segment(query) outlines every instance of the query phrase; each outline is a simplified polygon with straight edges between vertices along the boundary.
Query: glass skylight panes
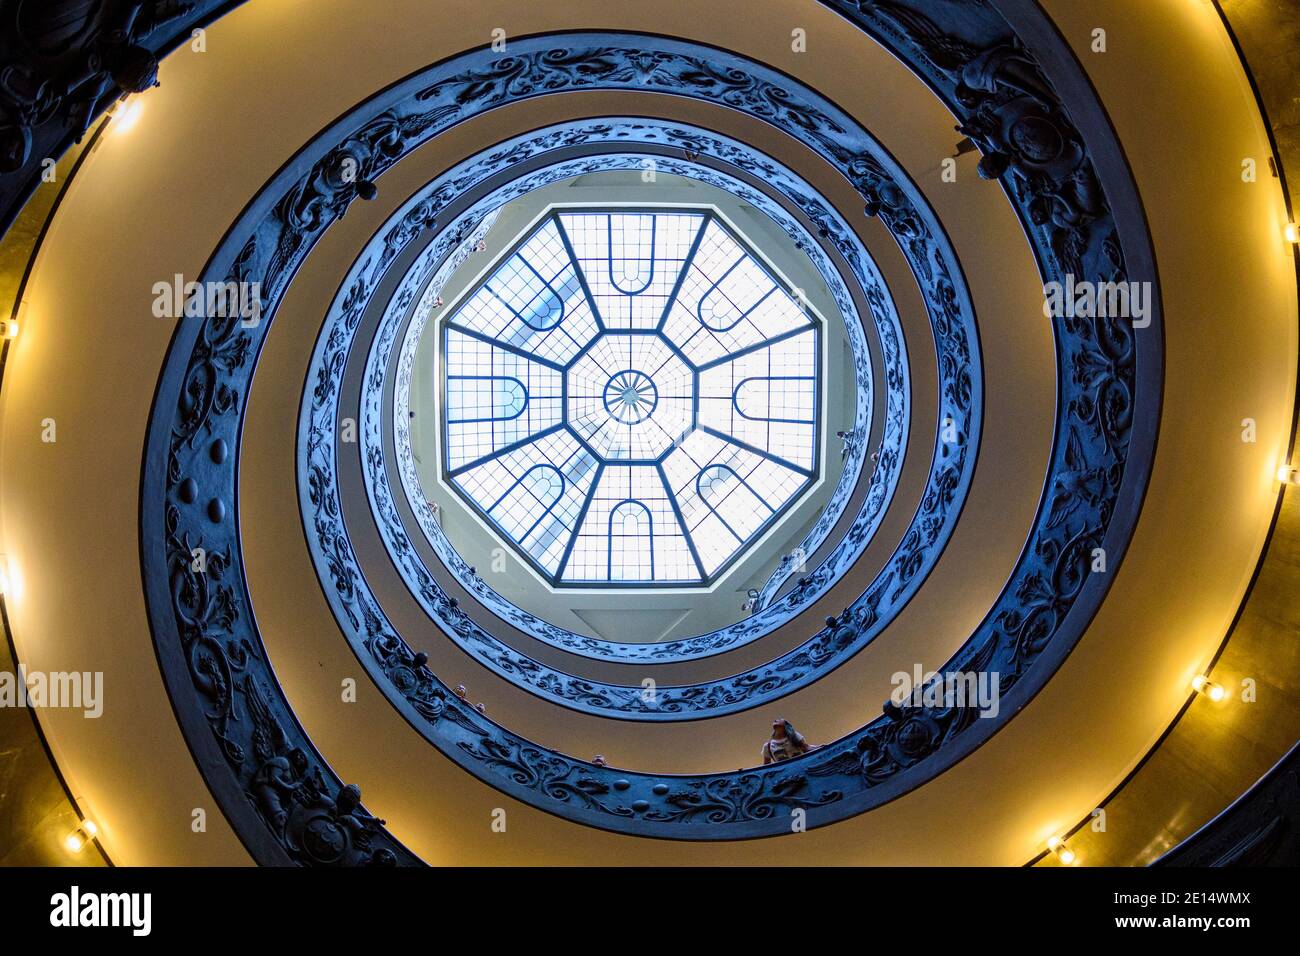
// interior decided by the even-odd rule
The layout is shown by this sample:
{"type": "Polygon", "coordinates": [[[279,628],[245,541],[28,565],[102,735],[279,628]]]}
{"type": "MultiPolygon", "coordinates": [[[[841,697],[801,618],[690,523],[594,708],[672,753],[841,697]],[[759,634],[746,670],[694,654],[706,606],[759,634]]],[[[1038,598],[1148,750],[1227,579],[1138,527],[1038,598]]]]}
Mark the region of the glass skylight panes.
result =
{"type": "Polygon", "coordinates": [[[658,468],[652,465],[606,466],[574,543],[574,548],[561,578],[567,583],[696,583],[703,577],[693,558],[658,468]]]}
{"type": "Polygon", "coordinates": [[[687,359],[699,367],[792,330],[810,326],[810,319],[794,296],[778,285],[776,279],[715,220],[711,220],[685,273],[680,290],[668,314],[664,329],[665,336],[676,342],[687,359]]]}
{"type": "Polygon", "coordinates": [[[578,276],[577,267],[569,257],[555,221],[549,219],[523,243],[455,313],[453,324],[523,352],[560,365],[572,360],[599,330],[578,276]]]}
{"type": "Polygon", "coordinates": [[[652,329],[657,327],[705,217],[699,213],[582,212],[561,212],[559,219],[583,271],[596,307],[607,329],[652,329]]]}
{"type": "Polygon", "coordinates": [[[818,325],[798,299],[715,215],[703,210],[568,210],[548,214],[449,314],[444,323],[442,392],[445,475],[487,521],[555,585],[674,586],[708,583],[778,518],[816,478],[819,439],[820,337],[818,325]]]}
{"type": "Polygon", "coordinates": [[[746,543],[754,538],[807,484],[808,478],[787,466],[704,431],[698,429],[663,461],[664,476],[678,503],[683,522],[697,548],[706,575],[712,575],[746,543]]]}
{"type": "Polygon", "coordinates": [[[454,480],[506,537],[522,549],[540,567],[551,575],[556,573],[599,469],[599,462],[566,430],[558,430],[527,445],[470,469],[454,480]]]}
{"type": "Polygon", "coordinates": [[[695,407],[694,371],[674,353],[666,341],[657,335],[635,334],[608,334],[600,338],[571,368],[568,378],[567,413],[570,427],[605,460],[655,460],[692,427],[695,407]]]}
{"type": "Polygon", "coordinates": [[[700,371],[698,389],[700,426],[729,436],[798,469],[811,470],[814,466],[817,431],[817,335],[813,329],[719,362],[700,371]]]}
{"type": "Polygon", "coordinates": [[[448,327],[443,341],[448,371],[444,384],[447,463],[452,471],[562,424],[563,372],[448,327]]]}

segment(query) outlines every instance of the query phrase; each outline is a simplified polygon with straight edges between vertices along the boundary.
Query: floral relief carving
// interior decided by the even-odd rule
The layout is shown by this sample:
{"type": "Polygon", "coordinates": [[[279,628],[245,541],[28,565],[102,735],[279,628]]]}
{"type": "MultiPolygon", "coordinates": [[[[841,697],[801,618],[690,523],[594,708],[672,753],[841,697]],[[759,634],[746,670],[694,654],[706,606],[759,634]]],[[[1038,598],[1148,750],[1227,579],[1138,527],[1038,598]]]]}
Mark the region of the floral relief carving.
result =
{"type": "MultiPolygon", "coordinates": [[[[198,709],[254,812],[291,860],[320,866],[415,862],[315,752],[279,691],[251,617],[232,514],[234,453],[255,350],[268,322],[249,331],[209,318],[198,329],[179,333],[166,368],[180,367],[161,394],[151,424],[142,503],[162,514],[163,539],[143,542],[145,577],[161,574],[171,581],[167,606],[151,603],[151,622],[162,653],[182,652],[188,671],[184,685],[164,668],[178,711],[198,709]],[[192,571],[195,547],[205,549],[207,571],[192,571]]],[[[901,708],[812,753],[771,767],[726,774],[664,777],[597,766],[534,745],[468,707],[431,674],[424,659],[386,629],[383,612],[353,585],[347,541],[330,537],[330,474],[326,468],[304,476],[312,500],[325,503],[321,541],[338,563],[329,570],[368,655],[439,748],[486,782],[524,801],[579,822],[635,834],[710,840],[788,833],[790,812],[805,808],[810,825],[822,825],[870,807],[881,788],[911,786],[977,734],[973,712],[901,708]]],[[[522,52],[431,81],[408,101],[391,105],[289,187],[266,219],[239,225],[218,276],[259,276],[270,316],[290,277],[323,231],[392,161],[470,110],[564,89],[630,86],[703,96],[800,130],[807,142],[849,170],[866,206],[890,226],[932,301],[944,303],[937,331],[957,357],[973,348],[957,293],[958,274],[924,239],[933,226],[892,191],[880,163],[847,147],[853,132],[714,50],[709,57],[688,56],[683,44],[640,37],[635,46],[587,36],[515,42],[522,52]],[[345,189],[331,172],[341,155],[358,160],[360,179],[345,189]]],[[[1043,508],[1009,587],[947,669],[998,670],[1004,696],[1038,670],[1088,588],[1090,548],[1104,540],[1120,506],[1136,416],[1156,414],[1155,394],[1138,392],[1137,363],[1149,353],[1125,330],[1060,320],[1054,326],[1064,374],[1059,386],[1062,427],[1048,482],[1063,504],[1043,508]]],[[[1010,198],[1036,228],[1033,238],[1046,274],[1077,267],[1082,277],[1125,276],[1124,254],[1085,148],[1078,166],[1065,160],[1082,141],[1050,86],[995,12],[982,3],[951,5],[952,23],[924,27],[908,4],[864,1],[840,6],[921,70],[979,135],[985,156],[1003,153],[1010,198]],[[1055,126],[1063,146],[1056,152],[1039,120],[1055,126]],[[955,95],[964,73],[971,103],[955,95]],[[977,60],[968,50],[1001,52],[977,60]]],[[[966,439],[937,470],[939,479],[889,573],[776,668],[703,694],[683,694],[678,704],[706,713],[800,681],[855,643],[921,575],[921,555],[934,544],[972,460],[979,381],[955,359],[940,397],[966,439]]],[[[602,705],[609,696],[591,683],[570,690],[602,705]]],[[[323,398],[334,386],[326,375],[314,384],[323,398]]]]}

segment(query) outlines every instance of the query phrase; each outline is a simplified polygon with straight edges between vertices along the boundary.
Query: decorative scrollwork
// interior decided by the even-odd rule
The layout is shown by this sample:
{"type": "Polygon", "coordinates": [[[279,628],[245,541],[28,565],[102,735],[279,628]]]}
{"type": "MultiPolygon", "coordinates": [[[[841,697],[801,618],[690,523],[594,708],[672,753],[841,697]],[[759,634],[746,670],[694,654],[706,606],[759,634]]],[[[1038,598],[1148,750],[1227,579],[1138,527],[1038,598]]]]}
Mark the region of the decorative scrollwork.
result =
{"type": "Polygon", "coordinates": [[[38,165],[48,158],[57,158],[74,141],[79,142],[94,120],[124,94],[142,92],[158,84],[158,58],[199,28],[240,3],[236,0],[10,0],[3,4],[4,28],[0,33],[0,226],[8,226],[42,173],[38,165]]]}
{"type": "MultiPolygon", "coordinates": [[[[578,634],[539,618],[502,597],[475,573],[448,542],[423,495],[411,452],[409,432],[409,384],[419,338],[431,309],[437,283],[430,282],[402,337],[398,354],[393,416],[396,464],[405,495],[427,540],[445,565],[479,604],[527,635],[580,656],[629,663],[657,663],[698,659],[743,646],[772,632],[821,595],[856,560],[874,532],[897,481],[907,430],[907,367],[896,310],[874,265],[810,188],[794,180],[789,171],[728,140],[697,129],[623,119],[615,127],[607,123],[571,124],[488,151],[482,162],[502,169],[562,147],[602,142],[671,144],[695,156],[709,156],[758,176],[796,203],[819,231],[855,253],[859,281],[875,315],[887,383],[881,451],[866,498],[853,524],[854,531],[825,557],[824,565],[806,573],[798,595],[769,610],[708,634],[659,643],[611,642],[578,634]]],[[[382,446],[382,371],[388,364],[405,311],[400,302],[383,313],[368,360],[362,404],[362,446],[372,503],[389,553],[404,566],[403,533],[387,519],[394,513],[382,446]]],[[[707,168],[661,155],[654,157],[662,169],[726,187],[769,214],[819,266],[843,315],[853,315],[853,302],[838,275],[823,260],[824,252],[765,194],[707,168]]],[[[863,446],[845,459],[841,476],[820,517],[800,546],[810,555],[826,540],[854,492],[867,454],[863,446]]],[[[869,394],[873,377],[862,327],[851,321],[847,324],[859,394],[869,394]]],[[[497,193],[503,201],[554,177],[554,171],[540,171],[497,193]]],[[[627,162],[607,156],[566,165],[564,169],[591,172],[627,162]]],[[[403,570],[403,577],[419,599],[427,588],[422,570],[403,570]]],[[[871,403],[859,401],[853,427],[866,433],[870,425],[871,403]]],[[[423,262],[415,268],[423,281],[430,266],[423,262]]],[[[360,291],[374,288],[379,273],[360,291]]],[[[376,237],[375,243],[391,244],[388,238],[376,237]]],[[[399,297],[410,287],[404,279],[399,297]]]]}
{"type": "MultiPolygon", "coordinates": [[[[468,707],[430,674],[421,655],[383,633],[381,610],[360,594],[355,618],[370,642],[365,651],[404,692],[397,704],[442,752],[505,793],[577,822],[635,834],[713,841],[788,833],[788,813],[806,809],[808,826],[824,825],[866,809],[937,773],[981,742],[1001,724],[929,708],[887,715],[832,744],[784,763],[730,774],[670,776],[625,772],[579,761],[528,742],[468,707]]],[[[1044,681],[1080,633],[1107,586],[1088,566],[1090,548],[1099,543],[1117,556],[1130,535],[1144,481],[1126,479],[1135,451],[1150,456],[1149,439],[1134,449],[1134,425],[1158,414],[1159,376],[1136,374],[1144,363],[1160,364],[1159,334],[1136,338],[1089,323],[1054,322],[1060,364],[1058,436],[1048,487],[1088,489],[1077,509],[1041,509],[1026,551],[991,613],[945,669],[999,672],[1006,719],[1044,681]]],[[[174,660],[178,646],[203,645],[182,675],[165,662],[163,672],[192,746],[221,745],[226,765],[202,764],[215,789],[237,779],[248,800],[225,808],[248,843],[261,847],[268,834],[291,859],[303,862],[389,862],[410,862],[410,856],[320,764],[276,685],[250,614],[242,574],[225,574],[201,586],[182,575],[168,596],[150,590],[150,617],[162,660],[174,660]],[[309,822],[292,828],[273,797],[259,801],[253,784],[260,768],[274,760],[280,786],[304,779],[299,749],[325,783],[290,789],[309,822]],[[241,696],[258,701],[272,720],[255,718],[233,704],[241,696]],[[208,742],[193,738],[196,709],[209,730],[208,742]],[[249,809],[262,821],[250,830],[249,809]]],[[[150,428],[142,491],[142,557],[146,582],[167,578],[201,539],[240,566],[239,541],[222,505],[233,493],[233,460],[225,456],[243,413],[251,346],[220,360],[210,345],[231,339],[209,320],[199,329],[182,325],[170,351],[150,428]]],[[[670,67],[693,53],[680,41],[586,35],[515,40],[511,57],[481,51],[431,69],[429,78],[395,88],[357,112],[359,117],[387,111],[405,151],[474,110],[558,90],[626,85],[683,93],[683,72],[670,67]]],[[[916,226],[851,143],[855,134],[844,122],[817,123],[789,89],[755,76],[756,66],[711,50],[689,74],[701,94],[763,118],[797,124],[805,141],[837,162],[853,163],[865,200],[902,231],[916,226]]],[[[984,2],[936,7],[934,35],[963,38],[925,55],[904,29],[910,5],[863,0],[845,11],[919,68],[962,118],[970,115],[955,93],[966,47],[985,51],[1015,43],[1011,28],[984,2]]],[[[1030,234],[1045,272],[1058,275],[1076,257],[1082,279],[1127,274],[1125,249],[1146,237],[1117,231],[1102,191],[1088,216],[1066,227],[1058,210],[1030,234]]],[[[271,316],[288,279],[327,222],[291,240],[286,208],[281,204],[267,217],[238,223],[214,259],[209,274],[223,278],[242,265],[262,278],[271,316]]],[[[801,650],[800,668],[813,668],[873,621],[918,570],[912,560],[894,570],[801,650]]],[[[1018,48],[1014,67],[993,70],[980,88],[988,96],[1010,94],[1027,70],[1064,142],[1084,142],[1029,52],[1018,48]]],[[[956,378],[942,395],[943,406],[973,442],[970,408],[980,383],[956,378]]],[[[1054,209],[1066,186],[1047,175],[1008,191],[1029,221],[1034,198],[1054,209]]],[[[955,271],[943,261],[930,261],[927,282],[952,305],[945,311],[955,336],[961,329],[955,271]]],[[[372,182],[397,153],[371,149],[360,176],[372,182]]],[[[267,188],[286,197],[295,186],[287,170],[267,188]]],[[[259,341],[269,322],[230,335],[259,341]]],[[[331,147],[317,142],[305,156],[319,162],[331,147]]],[[[934,514],[941,513],[951,486],[935,495],[934,514]]],[[[911,546],[913,554],[925,546],[924,531],[911,546]]]]}
{"type": "MultiPolygon", "coordinates": [[[[409,541],[389,491],[379,430],[391,329],[404,310],[390,306],[382,320],[363,380],[363,467],[375,517],[391,557],[424,610],[476,660],[532,693],[562,705],[624,719],[673,720],[712,716],[752,707],[806,685],[866,645],[913,594],[940,553],[969,480],[971,432],[977,427],[970,366],[974,316],[965,293],[957,294],[945,253],[910,197],[915,190],[892,185],[900,239],[916,270],[922,272],[937,343],[946,417],[959,423],[960,433],[946,460],[936,451],[929,487],[910,533],[882,576],[897,582],[889,596],[871,592],[872,619],[869,627],[828,627],[797,648],[759,668],[704,684],[661,686],[650,700],[638,686],[582,680],[518,652],[479,625],[438,586],[409,541]]],[[[876,487],[897,479],[906,425],[905,379],[896,317],[885,299],[883,282],[848,230],[802,182],[761,155],[703,131],[628,121],[598,124],[593,133],[574,125],[510,142],[427,187],[407,209],[438,208],[505,164],[536,157],[544,149],[613,141],[622,153],[640,139],[692,144],[694,153],[730,161],[739,156],[778,188],[791,189],[827,238],[832,237],[882,310],[882,336],[895,347],[886,374],[893,380],[882,448],[889,453],[873,477],[876,487]]],[[[624,661],[659,662],[721,652],[745,644],[781,625],[823,592],[860,556],[883,513],[885,494],[869,493],[853,526],[825,563],[805,575],[786,599],[739,624],[690,640],[652,645],[596,641],[540,621],[496,596],[446,541],[423,500],[412,464],[403,457],[406,493],[445,564],[456,572],[464,586],[517,627],[563,649],[624,661]]],[[[342,375],[347,337],[384,274],[394,242],[410,212],[402,210],[370,245],[386,250],[380,257],[363,252],[324,328],[312,364],[316,377],[342,375]]],[[[345,548],[346,531],[338,529],[330,475],[335,465],[327,438],[335,434],[336,390],[303,411],[306,454],[299,467],[312,478],[308,521],[321,535],[345,548]]],[[[542,183],[633,162],[617,156],[584,159],[534,174],[492,193],[483,208],[493,208],[542,183]]],[[[666,172],[712,180],[764,209],[789,231],[797,228],[766,197],[729,177],[660,156],[655,163],[666,172]]],[[[402,280],[396,299],[399,307],[428,276],[436,257],[426,252],[402,280]]],[[[851,161],[856,176],[884,185],[887,175],[881,162],[864,154],[851,161]]],[[[658,68],[690,73],[697,61],[662,57],[658,68]]],[[[350,573],[349,592],[366,587],[359,568],[350,573]]],[[[395,419],[401,430],[407,418],[400,398],[395,419]]],[[[843,132],[849,124],[825,119],[823,124],[843,132]]],[[[804,106],[805,124],[823,114],[804,106]]],[[[446,245],[433,244],[431,252],[446,256],[446,245]]],[[[845,481],[840,500],[846,502],[852,487],[845,481]]]]}

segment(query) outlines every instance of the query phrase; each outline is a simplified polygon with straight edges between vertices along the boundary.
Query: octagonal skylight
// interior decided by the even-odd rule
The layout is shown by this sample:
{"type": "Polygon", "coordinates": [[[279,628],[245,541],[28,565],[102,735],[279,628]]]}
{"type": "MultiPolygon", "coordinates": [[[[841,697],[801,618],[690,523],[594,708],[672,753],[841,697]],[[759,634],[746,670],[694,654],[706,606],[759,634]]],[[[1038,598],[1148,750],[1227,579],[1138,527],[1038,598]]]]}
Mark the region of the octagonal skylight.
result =
{"type": "Polygon", "coordinates": [[[709,584],[768,530],[815,481],[819,464],[821,329],[803,302],[717,215],[706,209],[662,208],[646,210],[563,208],[548,213],[449,313],[442,327],[443,476],[484,520],[553,586],[684,586],[709,584]]]}

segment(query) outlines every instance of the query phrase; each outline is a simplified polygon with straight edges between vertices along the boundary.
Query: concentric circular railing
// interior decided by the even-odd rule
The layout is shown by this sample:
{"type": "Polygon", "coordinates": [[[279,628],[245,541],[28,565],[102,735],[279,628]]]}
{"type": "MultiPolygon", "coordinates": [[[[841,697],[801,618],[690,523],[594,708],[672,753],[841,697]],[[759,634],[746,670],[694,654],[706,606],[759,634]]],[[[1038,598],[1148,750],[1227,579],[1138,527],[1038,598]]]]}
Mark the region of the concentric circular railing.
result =
{"type": "MultiPolygon", "coordinates": [[[[798,84],[731,54],[653,37],[584,34],[514,40],[508,57],[484,49],[440,64],[376,96],[313,141],[246,209],[206,268],[204,279],[261,282],[265,321],[251,329],[221,318],[179,326],[159,384],[142,477],[142,559],[154,639],[181,726],[227,816],[258,859],[322,863],[405,862],[411,858],[332,775],[298,726],[265,657],[243,577],[234,495],[239,432],[256,355],[293,273],[331,222],[380,174],[421,142],[481,109],[565,90],[635,88],[706,97],[776,125],[791,124],[805,142],[841,169],[900,242],[932,303],[943,384],[941,418],[956,423],[961,441],[937,447],[930,489],[892,564],[850,608],[792,654],[764,668],[770,678],[702,702],[688,693],[665,699],[685,712],[720,713],[803,686],[863,645],[924,574],[925,556],[950,530],[978,442],[979,377],[970,369],[975,333],[956,258],[942,244],[942,230],[903,177],[843,115],[809,108],[797,98],[798,84]],[[267,794],[267,781],[305,795],[320,810],[307,820],[284,813],[267,794]],[[207,554],[207,573],[192,569],[196,547],[207,554]],[[318,821],[363,821],[351,830],[318,821]],[[339,174],[348,163],[361,174],[353,180],[339,174]]],[[[970,710],[902,707],[807,756],[765,768],[718,774],[675,776],[616,771],[547,750],[495,724],[454,696],[387,622],[354,566],[345,534],[321,538],[330,598],[361,661],[412,726],[476,777],[521,800],[580,823],[635,834],[711,841],[787,833],[797,811],[811,828],[863,812],[934,776],[985,741],[1042,686],[1090,621],[1124,552],[1146,484],[1159,405],[1161,351],[1158,312],[1145,334],[1106,320],[1055,320],[1059,372],[1057,434],[1042,505],[1016,570],[982,623],[945,669],[998,673],[1003,716],[978,722],[970,710]],[[1106,572],[1092,571],[1096,549],[1107,553],[1106,572]]],[[[1008,2],[945,7],[930,17],[901,2],[845,6],[845,12],[921,72],[984,152],[983,170],[1002,175],[1047,279],[1156,280],[1144,225],[1111,216],[1111,202],[1137,208],[1132,183],[1095,96],[1036,7],[1008,2]]],[[[326,478],[314,471],[302,477],[323,521],[333,520],[326,478]]],[[[431,267],[480,224],[467,219],[455,234],[443,230],[431,267]]],[[[328,376],[311,383],[311,399],[325,401],[337,386],[328,376]]],[[[572,706],[581,688],[533,691],[572,706]]],[[[436,217],[451,191],[418,214],[436,217]]]]}
{"type": "MultiPolygon", "coordinates": [[[[847,614],[870,605],[865,626],[851,629],[828,624],[795,649],[764,665],[719,680],[685,685],[657,685],[651,694],[640,681],[622,685],[576,677],[512,650],[445,594],[413,552],[384,484],[380,447],[372,441],[363,451],[370,492],[389,552],[427,613],[478,662],[541,698],[600,715],[641,720],[695,719],[748,709],[807,685],[866,645],[911,598],[942,551],[970,482],[978,431],[979,372],[971,366],[975,339],[973,311],[946,241],[932,226],[933,214],[915,205],[920,195],[898,170],[886,180],[887,154],[843,114],[808,91],[786,83],[780,128],[790,131],[815,123],[828,131],[819,152],[849,178],[855,175],[842,144],[855,138],[865,152],[855,161],[860,177],[868,171],[900,198],[888,219],[906,233],[902,245],[926,298],[939,356],[941,421],[956,423],[952,437],[939,436],[923,504],[890,563],[847,614]],[[804,125],[789,127],[793,115],[804,125]]],[[[304,404],[305,469],[304,507],[317,538],[312,549],[318,563],[332,562],[325,580],[337,619],[360,640],[354,621],[376,619],[387,640],[400,641],[370,592],[352,554],[332,488],[329,437],[338,433],[329,408],[338,389],[321,387],[332,369],[343,370],[342,345],[410,228],[411,208],[431,216],[446,215],[427,195],[466,195],[482,177],[531,159],[534,152],[610,140],[624,150],[640,136],[684,144],[706,156],[715,145],[740,168],[760,169],[776,186],[798,196],[818,228],[846,258],[874,304],[888,301],[878,271],[844,224],[798,180],[755,151],[690,129],[602,120],[594,134],[577,125],[503,145],[432,184],[395,216],[363,255],[326,321],[307,381],[322,401],[304,404]],[[370,605],[368,613],[349,605],[355,601],[370,605]]],[[[697,657],[730,649],[780,627],[804,603],[821,595],[860,553],[880,517],[885,495],[867,494],[861,514],[832,558],[807,575],[803,586],[749,620],[689,642],[697,657]]],[[[641,157],[614,155],[553,166],[500,187],[485,202],[491,209],[544,183],[606,168],[637,168],[641,157]]],[[[903,375],[886,368],[895,398],[882,447],[884,464],[872,477],[883,486],[896,478],[902,455],[903,375]]],[[[784,229],[795,230],[793,222],[759,192],[714,171],[709,177],[768,212],[784,229]]],[[[655,58],[659,68],[687,78],[701,61],[700,54],[662,53],[655,58]]],[[[674,659],[662,644],[612,647],[626,659],[662,662],[674,659]]],[[[590,639],[551,627],[541,634],[582,653],[590,639]]],[[[425,515],[424,528],[435,541],[442,536],[421,496],[408,486],[408,496],[425,515]]],[[[693,165],[660,157],[656,161],[665,172],[703,177],[693,165]]],[[[464,233],[477,216],[468,211],[443,228],[453,236],[464,233]]],[[[372,394],[382,386],[381,366],[372,360],[364,377],[372,394]]],[[[471,573],[443,541],[442,557],[466,580],[471,573]]],[[[823,271],[845,310],[851,305],[848,296],[829,269],[823,271]]],[[[375,435],[376,399],[371,397],[363,434],[375,435]]],[[[407,276],[393,300],[408,303],[413,287],[407,276]]],[[[896,319],[881,336],[898,342],[896,319]]],[[[888,357],[895,368],[903,358],[897,348],[888,357]]],[[[762,77],[764,69],[752,63],[746,68],[762,77]]],[[[796,241],[812,250],[812,243],[796,233],[796,241]]],[[[611,84],[615,89],[634,78],[634,74],[611,84]]],[[[470,579],[472,593],[487,589],[470,579]]]]}
{"type": "MultiPolygon", "coordinates": [[[[399,472],[402,490],[424,536],[467,592],[509,625],[541,641],[582,656],[625,662],[681,661],[710,656],[747,644],[780,627],[822,595],[869,542],[897,482],[907,430],[907,368],[897,316],[885,285],[865,249],[807,184],[756,152],[699,129],[643,120],[606,118],[589,130],[584,123],[564,124],[562,141],[592,149],[616,145],[621,151],[638,142],[648,146],[683,147],[758,175],[802,199],[814,228],[837,237],[852,252],[863,299],[880,315],[877,325],[885,369],[886,398],[877,466],[869,477],[872,486],[850,532],[825,566],[808,573],[800,592],[781,604],[711,634],[655,644],[603,641],[556,626],[504,599],[451,546],[424,494],[411,454],[409,375],[428,313],[429,290],[409,318],[402,309],[386,307],[366,363],[361,411],[361,449],[371,500],[385,542],[408,584],[431,616],[439,620],[435,584],[412,550],[393,508],[383,440],[385,369],[391,360],[398,326],[406,320],[397,356],[397,387],[392,390],[395,469],[399,472]]],[[[767,194],[725,173],[658,153],[650,154],[659,170],[722,186],[772,217],[815,262],[845,317],[857,315],[853,296],[824,251],[799,223],[767,194]]],[[[640,153],[598,154],[547,167],[504,186],[492,201],[501,203],[576,172],[639,167],[640,153]]],[[[801,546],[810,554],[825,540],[852,497],[867,456],[865,441],[852,449],[833,495],[801,546]]],[[[873,375],[862,325],[851,319],[846,326],[853,353],[859,395],[870,396],[873,375]]],[[[529,148],[556,141],[558,130],[519,138],[509,144],[512,167],[529,148]]],[[[867,433],[872,411],[869,397],[857,403],[855,427],[867,433]]],[[[340,321],[340,302],[336,302],[325,324],[329,330],[340,321]]],[[[319,375],[330,357],[316,353],[312,375],[319,375]]],[[[410,297],[405,279],[388,306],[410,297]]],[[[382,232],[371,245],[392,242],[382,232]]],[[[331,340],[331,332],[323,329],[321,340],[331,340]]]]}

